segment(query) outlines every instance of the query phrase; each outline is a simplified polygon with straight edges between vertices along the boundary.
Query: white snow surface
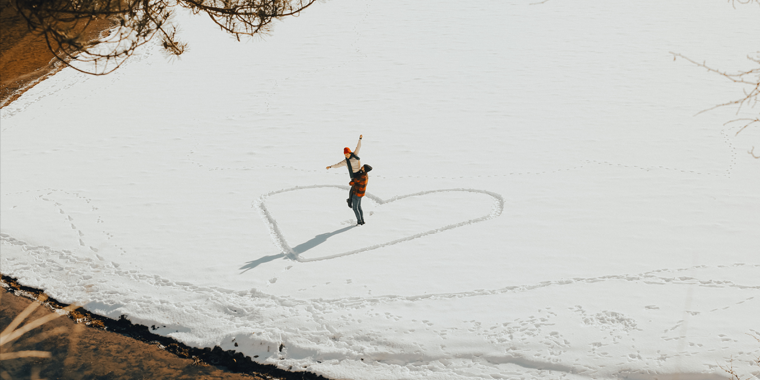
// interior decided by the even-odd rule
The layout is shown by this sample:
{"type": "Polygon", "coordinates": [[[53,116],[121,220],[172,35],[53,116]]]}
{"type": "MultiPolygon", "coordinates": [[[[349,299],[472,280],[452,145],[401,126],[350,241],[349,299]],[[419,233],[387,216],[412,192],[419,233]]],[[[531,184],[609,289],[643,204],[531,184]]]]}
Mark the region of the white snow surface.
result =
{"type": "Polygon", "coordinates": [[[699,111],[741,96],[741,87],[671,55],[672,51],[729,71],[752,68],[745,55],[758,50],[760,6],[733,6],[718,0],[627,1],[552,0],[539,4],[521,0],[459,1],[329,0],[276,24],[271,35],[238,43],[202,17],[181,12],[175,19],[191,49],[180,59],[168,60],[155,45],[147,47],[114,74],[95,78],[67,69],[38,85],[1,111],[2,271],[59,299],[110,317],[122,315],[193,346],[232,349],[286,369],[311,371],[336,379],[726,379],[719,367],[733,357],[735,367],[744,374],[760,372],[748,362],[760,353],[760,251],[760,162],[746,153],[760,144],[759,127],[735,134],[739,125],[723,123],[752,113],[727,107],[696,115],[699,111]],[[362,162],[373,166],[364,203],[366,225],[356,228],[352,211],[346,207],[347,170],[325,168],[341,159],[343,146],[352,147],[363,133],[362,162]]]}

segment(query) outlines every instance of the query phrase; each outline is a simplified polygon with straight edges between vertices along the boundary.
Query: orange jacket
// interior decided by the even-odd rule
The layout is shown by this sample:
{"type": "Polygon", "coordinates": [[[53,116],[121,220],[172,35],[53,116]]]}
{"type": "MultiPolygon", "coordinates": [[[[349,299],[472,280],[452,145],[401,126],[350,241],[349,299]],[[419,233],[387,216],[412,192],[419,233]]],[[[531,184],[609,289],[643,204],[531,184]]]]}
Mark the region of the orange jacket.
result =
{"type": "Polygon", "coordinates": [[[349,182],[352,187],[352,193],[357,195],[358,197],[362,197],[365,195],[368,179],[367,173],[363,172],[356,175],[358,176],[349,182]]]}

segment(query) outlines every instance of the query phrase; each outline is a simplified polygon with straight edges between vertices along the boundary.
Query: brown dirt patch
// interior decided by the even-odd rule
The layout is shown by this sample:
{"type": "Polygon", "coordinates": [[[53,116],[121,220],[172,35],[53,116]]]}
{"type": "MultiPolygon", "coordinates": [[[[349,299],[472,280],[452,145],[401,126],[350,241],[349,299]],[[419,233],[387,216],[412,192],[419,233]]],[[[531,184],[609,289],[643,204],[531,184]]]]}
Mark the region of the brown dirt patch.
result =
{"type": "MultiPolygon", "coordinates": [[[[12,0],[0,0],[0,108],[4,107],[16,100],[26,91],[50,76],[55,74],[66,66],[63,62],[59,61],[50,50],[45,38],[40,31],[30,30],[28,24],[12,5],[12,0]]],[[[105,19],[98,19],[91,22],[87,28],[82,30],[86,38],[93,40],[112,25],[112,21],[105,19]]],[[[57,44],[52,46],[57,49],[57,44]]]]}
{"type": "MultiPolygon", "coordinates": [[[[116,320],[93,314],[82,308],[78,308],[69,313],[67,318],[61,317],[34,329],[12,344],[0,347],[0,353],[28,350],[47,351],[53,353],[51,358],[21,358],[0,361],[0,378],[4,379],[2,371],[6,371],[11,378],[84,379],[247,379],[328,380],[311,372],[293,372],[282,370],[275,366],[257,363],[241,353],[223,350],[219,347],[201,349],[188,346],[171,338],[152,334],[147,326],[132,323],[124,316],[116,320]]],[[[26,321],[31,321],[69,306],[50,298],[44,300],[44,294],[41,290],[21,285],[14,278],[2,275],[0,294],[0,332],[32,302],[43,303],[26,321]]]]}
{"type": "Polygon", "coordinates": [[[25,21],[10,5],[10,0],[0,0],[0,28],[1,32],[0,39],[0,107],[4,107],[18,98],[21,94],[46,77],[58,71],[63,66],[55,64],[54,56],[49,50],[43,37],[29,30],[25,21]]]}
{"type": "MultiPolygon", "coordinates": [[[[0,377],[5,378],[9,376],[14,379],[44,378],[49,379],[225,379],[263,379],[259,377],[226,372],[216,367],[195,365],[193,359],[183,359],[152,345],[110,332],[88,328],[62,316],[27,333],[9,347],[3,346],[2,353],[23,351],[27,350],[46,351],[53,355],[49,358],[19,358],[0,361],[0,377]]],[[[4,328],[30,304],[35,301],[3,292],[0,302],[0,328],[4,328]]],[[[25,320],[32,321],[53,313],[47,307],[39,307],[25,320]]]]}

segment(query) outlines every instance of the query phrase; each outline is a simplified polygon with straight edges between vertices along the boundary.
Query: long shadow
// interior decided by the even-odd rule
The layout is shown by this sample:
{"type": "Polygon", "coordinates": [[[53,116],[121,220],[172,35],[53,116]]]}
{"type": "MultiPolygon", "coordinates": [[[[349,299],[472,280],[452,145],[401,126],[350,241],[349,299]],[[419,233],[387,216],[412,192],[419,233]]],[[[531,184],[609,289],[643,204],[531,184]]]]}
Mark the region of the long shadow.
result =
{"type": "Polygon", "coordinates": [[[243,266],[239,269],[244,273],[262,264],[276,259],[285,257],[285,253],[280,253],[280,254],[261,257],[259,259],[248,262],[243,266]]]}
{"type": "MultiPolygon", "coordinates": [[[[330,237],[347,231],[357,226],[349,226],[330,232],[317,235],[313,238],[293,248],[292,251],[297,255],[307,251],[325,242],[330,237]]],[[[242,274],[262,264],[281,258],[285,258],[287,254],[281,253],[276,255],[265,256],[253,261],[248,262],[240,268],[242,274]]]]}
{"type": "Polygon", "coordinates": [[[349,226],[337,230],[332,232],[317,235],[313,238],[308,241],[298,245],[298,246],[292,248],[293,252],[298,255],[311,249],[325,242],[328,238],[347,231],[357,226],[349,226]]]}

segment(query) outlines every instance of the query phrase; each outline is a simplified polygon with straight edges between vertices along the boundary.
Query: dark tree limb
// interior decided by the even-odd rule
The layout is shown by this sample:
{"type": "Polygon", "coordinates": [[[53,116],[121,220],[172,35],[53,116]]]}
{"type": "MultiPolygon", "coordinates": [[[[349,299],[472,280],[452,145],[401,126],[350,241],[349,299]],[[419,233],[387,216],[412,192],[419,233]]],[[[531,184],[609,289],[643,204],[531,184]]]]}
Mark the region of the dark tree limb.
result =
{"type": "Polygon", "coordinates": [[[140,47],[158,35],[165,51],[171,55],[180,56],[188,45],[177,40],[177,27],[170,21],[177,7],[188,9],[195,14],[205,13],[223,30],[238,38],[268,32],[273,20],[289,16],[296,16],[302,11],[313,4],[317,0],[12,0],[12,5],[28,24],[30,30],[43,35],[48,47],[57,59],[80,72],[96,75],[105,75],[117,69],[140,47]]]}

